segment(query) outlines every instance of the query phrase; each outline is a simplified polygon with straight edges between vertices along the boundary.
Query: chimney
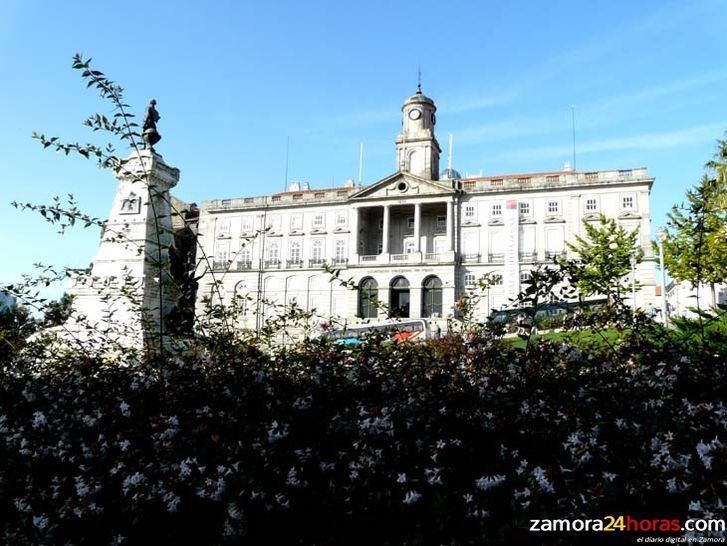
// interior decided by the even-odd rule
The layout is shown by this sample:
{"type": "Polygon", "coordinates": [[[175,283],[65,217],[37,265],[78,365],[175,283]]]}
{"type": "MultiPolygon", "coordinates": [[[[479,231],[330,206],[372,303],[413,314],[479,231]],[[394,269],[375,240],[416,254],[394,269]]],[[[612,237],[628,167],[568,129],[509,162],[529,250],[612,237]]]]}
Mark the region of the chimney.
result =
{"type": "Polygon", "coordinates": [[[310,184],[308,182],[304,182],[303,185],[302,189],[305,191],[306,191],[310,190],[310,184]]]}
{"type": "Polygon", "coordinates": [[[289,186],[289,191],[294,192],[300,191],[300,182],[296,182],[291,182],[289,186]]]}

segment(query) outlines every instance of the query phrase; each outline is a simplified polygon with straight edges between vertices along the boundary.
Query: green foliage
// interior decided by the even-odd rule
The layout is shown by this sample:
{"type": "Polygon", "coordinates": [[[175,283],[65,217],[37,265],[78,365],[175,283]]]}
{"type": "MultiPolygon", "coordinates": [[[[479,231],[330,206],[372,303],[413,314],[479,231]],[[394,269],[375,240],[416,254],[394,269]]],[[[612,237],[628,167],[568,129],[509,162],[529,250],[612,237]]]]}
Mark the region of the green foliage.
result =
{"type": "Polygon", "coordinates": [[[37,331],[39,325],[30,312],[25,306],[16,304],[8,307],[0,307],[0,363],[11,361],[21,350],[25,346],[27,338],[37,331]]]}
{"type": "Polygon", "coordinates": [[[704,175],[696,187],[688,191],[686,205],[674,206],[668,215],[668,235],[664,245],[664,262],[671,276],[678,281],[688,281],[694,286],[704,283],[713,285],[727,280],[727,208],[725,208],[725,185],[714,178],[704,175]]]}
{"type": "Polygon", "coordinates": [[[70,316],[73,309],[73,298],[74,297],[65,292],[59,300],[49,302],[45,310],[43,321],[43,327],[49,327],[58,326],[64,323],[70,316]]]}
{"type": "Polygon", "coordinates": [[[586,220],[582,223],[586,232],[586,237],[576,236],[576,244],[567,243],[568,248],[578,254],[578,260],[561,260],[568,280],[585,296],[601,294],[606,296],[610,304],[621,299],[621,293],[628,288],[622,284],[624,277],[631,271],[631,257],[635,256],[638,263],[643,256],[643,252],[638,246],[638,230],[628,232],[613,219],[600,214],[598,226],[586,220]]]}
{"type": "MultiPolygon", "coordinates": [[[[268,355],[247,344],[230,343],[210,352],[194,347],[165,361],[141,363],[97,359],[75,354],[47,361],[44,348],[2,368],[0,387],[0,538],[8,544],[73,543],[106,544],[123,537],[127,543],[260,544],[540,544],[539,538],[522,532],[529,519],[554,514],[560,518],[597,517],[613,513],[707,516],[727,495],[725,487],[727,425],[721,404],[727,395],[724,356],[713,352],[686,356],[643,335],[653,327],[644,322],[637,333],[623,335],[614,349],[601,344],[588,349],[535,340],[527,354],[490,338],[471,337],[466,345],[458,336],[424,344],[383,344],[375,338],[351,349],[317,340],[268,355]]],[[[548,544],[572,544],[572,536],[558,534],[548,544]]]]}

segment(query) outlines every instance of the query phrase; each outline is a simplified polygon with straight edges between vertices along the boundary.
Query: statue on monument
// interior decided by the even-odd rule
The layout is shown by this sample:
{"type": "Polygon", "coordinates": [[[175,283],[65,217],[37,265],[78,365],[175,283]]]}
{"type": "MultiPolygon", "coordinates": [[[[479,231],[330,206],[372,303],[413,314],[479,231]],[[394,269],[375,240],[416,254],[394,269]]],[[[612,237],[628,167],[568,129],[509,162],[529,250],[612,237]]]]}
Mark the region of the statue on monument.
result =
{"type": "Polygon", "coordinates": [[[147,108],[142,130],[142,137],[146,148],[153,152],[154,150],[153,146],[161,140],[161,136],[157,131],[156,124],[159,120],[160,116],[155,107],[156,103],[156,99],[152,99],[147,108]]]}

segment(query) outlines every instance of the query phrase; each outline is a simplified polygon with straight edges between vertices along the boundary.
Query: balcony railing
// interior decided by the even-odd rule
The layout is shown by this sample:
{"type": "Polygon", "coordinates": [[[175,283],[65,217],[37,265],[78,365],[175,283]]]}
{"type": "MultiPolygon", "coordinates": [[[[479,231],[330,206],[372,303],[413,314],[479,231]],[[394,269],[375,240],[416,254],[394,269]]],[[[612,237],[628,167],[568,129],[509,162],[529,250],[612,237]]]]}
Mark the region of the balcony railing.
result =
{"type": "Polygon", "coordinates": [[[231,262],[227,261],[213,261],[212,268],[213,271],[226,271],[228,268],[231,262]]]}
{"type": "Polygon", "coordinates": [[[374,262],[378,259],[378,255],[361,255],[359,258],[361,262],[374,262]]]}
{"type": "Polygon", "coordinates": [[[244,260],[242,261],[238,261],[236,265],[237,270],[239,271],[248,270],[252,268],[252,262],[248,260],[244,260]]]}
{"type": "Polygon", "coordinates": [[[278,269],[281,267],[281,263],[279,259],[269,259],[264,261],[265,268],[272,269],[278,269]]]}
{"type": "Polygon", "coordinates": [[[407,261],[408,257],[408,254],[391,254],[391,261],[407,261]]]}
{"type": "Polygon", "coordinates": [[[548,260],[552,260],[552,259],[557,257],[561,258],[565,258],[566,254],[565,251],[546,251],[545,254],[545,259],[548,260]]]}
{"type": "Polygon", "coordinates": [[[522,262],[532,262],[537,260],[537,252],[520,252],[519,255],[519,260],[522,262]]]}
{"type": "Polygon", "coordinates": [[[342,257],[338,256],[340,257],[335,257],[332,259],[332,263],[337,265],[344,264],[348,263],[348,258],[342,257]]]}
{"type": "Polygon", "coordinates": [[[326,263],[324,258],[310,258],[308,264],[309,262],[309,267],[319,267],[324,266],[322,265],[326,263]]]}
{"type": "Polygon", "coordinates": [[[462,255],[462,260],[463,262],[472,263],[476,263],[480,261],[480,254],[478,253],[466,253],[462,255]]]}
{"type": "Polygon", "coordinates": [[[488,262],[493,263],[499,263],[504,261],[504,253],[491,253],[489,254],[488,255],[488,262]]]}
{"type": "Polygon", "coordinates": [[[303,267],[303,260],[302,260],[298,258],[296,259],[290,259],[286,260],[286,267],[289,268],[299,268],[303,267]]]}

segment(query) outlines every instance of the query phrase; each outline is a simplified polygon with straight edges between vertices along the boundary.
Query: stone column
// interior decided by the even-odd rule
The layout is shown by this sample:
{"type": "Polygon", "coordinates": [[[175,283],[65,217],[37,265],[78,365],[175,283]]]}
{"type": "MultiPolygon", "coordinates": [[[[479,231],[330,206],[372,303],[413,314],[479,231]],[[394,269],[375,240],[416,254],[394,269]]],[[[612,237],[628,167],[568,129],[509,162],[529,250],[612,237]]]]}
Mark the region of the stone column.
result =
{"type": "Polygon", "coordinates": [[[420,252],[420,238],[421,210],[421,203],[415,203],[414,208],[414,252],[420,252]]]}
{"type": "Polygon", "coordinates": [[[390,211],[390,205],[383,205],[383,222],[382,245],[382,254],[387,255],[389,252],[389,233],[390,211]]]}
{"type": "Polygon", "coordinates": [[[447,202],[446,226],[447,248],[448,253],[453,251],[453,203],[451,200],[447,202]]]}
{"type": "Polygon", "coordinates": [[[359,210],[356,206],[352,209],[351,228],[351,237],[352,247],[350,252],[351,258],[351,262],[356,265],[359,261],[359,210]]]}

